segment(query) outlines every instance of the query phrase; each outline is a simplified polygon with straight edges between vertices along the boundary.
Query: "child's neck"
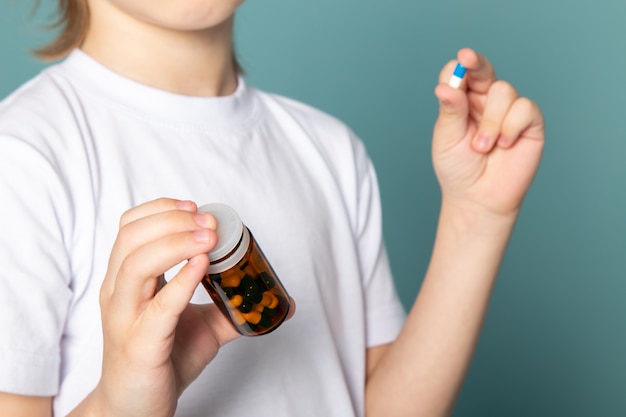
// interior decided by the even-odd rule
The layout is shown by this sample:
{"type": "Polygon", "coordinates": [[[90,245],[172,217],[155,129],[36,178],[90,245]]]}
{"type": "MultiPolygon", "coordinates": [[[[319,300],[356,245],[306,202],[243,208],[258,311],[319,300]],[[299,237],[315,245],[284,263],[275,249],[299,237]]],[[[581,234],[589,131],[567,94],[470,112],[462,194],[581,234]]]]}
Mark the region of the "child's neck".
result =
{"type": "Polygon", "coordinates": [[[219,96],[231,94],[237,88],[237,75],[235,71],[232,56],[232,39],[233,17],[220,25],[203,31],[191,32],[179,32],[143,24],[116,25],[114,30],[106,30],[110,27],[104,22],[92,20],[89,31],[81,48],[85,52],[115,72],[140,83],[174,93],[193,96],[219,96]]]}

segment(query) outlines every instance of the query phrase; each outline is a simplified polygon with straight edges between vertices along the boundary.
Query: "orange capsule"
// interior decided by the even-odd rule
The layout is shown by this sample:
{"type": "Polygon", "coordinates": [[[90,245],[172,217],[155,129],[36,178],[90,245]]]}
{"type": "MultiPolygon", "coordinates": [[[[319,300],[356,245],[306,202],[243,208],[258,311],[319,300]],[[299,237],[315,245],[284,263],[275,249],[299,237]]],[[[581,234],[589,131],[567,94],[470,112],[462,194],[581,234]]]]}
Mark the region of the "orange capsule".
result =
{"type": "Polygon", "coordinates": [[[253,311],[257,311],[262,313],[265,307],[263,305],[259,304],[255,304],[253,308],[253,311]]]}
{"type": "Polygon", "coordinates": [[[278,298],[274,293],[270,291],[267,291],[263,294],[265,295],[266,294],[271,298],[271,302],[267,305],[268,308],[273,309],[277,307],[279,303],[279,299],[278,298]]]}
{"type": "Polygon", "coordinates": [[[258,303],[261,305],[265,307],[269,306],[272,302],[273,300],[270,294],[272,294],[268,291],[265,291],[262,296],[262,300],[258,303]]]}
{"type": "Polygon", "coordinates": [[[261,313],[257,311],[254,310],[248,313],[242,313],[242,315],[246,321],[252,324],[258,324],[260,321],[262,317],[261,313]]]}
{"type": "Polygon", "coordinates": [[[246,319],[244,318],[242,313],[236,309],[232,309],[231,308],[230,313],[231,316],[238,325],[243,325],[246,321],[246,319]]]}
{"type": "Polygon", "coordinates": [[[236,274],[230,274],[226,276],[223,275],[221,280],[220,285],[225,288],[232,287],[238,287],[240,284],[241,280],[241,276],[240,276],[236,274]]]}
{"type": "Polygon", "coordinates": [[[243,298],[242,296],[237,294],[238,295],[234,295],[231,299],[230,297],[230,304],[234,307],[239,307],[243,302],[243,298]]]}

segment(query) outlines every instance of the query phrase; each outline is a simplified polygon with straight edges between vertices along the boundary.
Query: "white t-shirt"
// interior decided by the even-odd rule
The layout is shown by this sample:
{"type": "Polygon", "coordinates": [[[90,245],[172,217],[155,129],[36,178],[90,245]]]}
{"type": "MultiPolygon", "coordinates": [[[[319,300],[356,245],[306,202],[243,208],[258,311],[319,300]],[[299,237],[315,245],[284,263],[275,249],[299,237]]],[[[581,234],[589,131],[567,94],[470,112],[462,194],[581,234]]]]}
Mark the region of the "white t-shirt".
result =
{"type": "MultiPolygon", "coordinates": [[[[98,294],[122,212],[141,203],[160,197],[190,199],[200,204],[220,202],[232,205],[250,229],[298,307],[294,318],[269,335],[239,339],[225,347],[179,400],[178,416],[363,416],[365,348],[394,341],[406,316],[394,288],[382,235],[381,212],[376,175],[363,145],[346,126],[331,116],[295,101],[256,90],[240,79],[236,93],[225,97],[203,98],[178,95],[147,87],[117,75],[77,49],[66,60],[44,71],[0,103],[0,391],[31,395],[54,396],[54,416],[66,416],[91,390],[100,378],[102,342],[98,294]]],[[[201,286],[194,296],[194,302],[211,302],[201,286]]]]}

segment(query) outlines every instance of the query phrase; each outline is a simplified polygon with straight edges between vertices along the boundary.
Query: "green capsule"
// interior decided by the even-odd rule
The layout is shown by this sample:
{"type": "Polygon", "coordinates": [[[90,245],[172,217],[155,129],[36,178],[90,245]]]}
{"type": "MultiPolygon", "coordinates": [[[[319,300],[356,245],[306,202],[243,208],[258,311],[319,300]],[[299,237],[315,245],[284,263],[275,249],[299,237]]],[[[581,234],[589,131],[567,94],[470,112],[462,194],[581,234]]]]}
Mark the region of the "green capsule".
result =
{"type": "Polygon", "coordinates": [[[241,280],[239,287],[243,292],[250,290],[257,292],[260,290],[259,285],[255,279],[250,275],[246,274],[241,280]]]}
{"type": "Polygon", "coordinates": [[[262,298],[262,293],[254,289],[248,289],[243,291],[242,295],[244,300],[255,304],[261,302],[262,298]]]}
{"type": "Polygon", "coordinates": [[[275,285],[274,279],[272,278],[270,274],[264,271],[262,272],[261,272],[259,276],[267,289],[272,289],[275,285]]]}
{"type": "Polygon", "coordinates": [[[239,310],[243,313],[247,313],[251,311],[253,307],[253,303],[246,301],[245,302],[245,297],[243,303],[239,306],[239,310]]]}
{"type": "Polygon", "coordinates": [[[263,311],[263,314],[269,316],[273,316],[279,313],[279,312],[278,308],[275,308],[271,309],[266,307],[263,311]]]}
{"type": "Polygon", "coordinates": [[[223,290],[228,299],[231,299],[236,293],[235,288],[229,287],[224,287],[223,290]]]}
{"type": "Polygon", "coordinates": [[[272,323],[272,319],[268,316],[264,314],[262,314],[261,319],[257,324],[259,326],[265,328],[270,327],[272,323]]]}

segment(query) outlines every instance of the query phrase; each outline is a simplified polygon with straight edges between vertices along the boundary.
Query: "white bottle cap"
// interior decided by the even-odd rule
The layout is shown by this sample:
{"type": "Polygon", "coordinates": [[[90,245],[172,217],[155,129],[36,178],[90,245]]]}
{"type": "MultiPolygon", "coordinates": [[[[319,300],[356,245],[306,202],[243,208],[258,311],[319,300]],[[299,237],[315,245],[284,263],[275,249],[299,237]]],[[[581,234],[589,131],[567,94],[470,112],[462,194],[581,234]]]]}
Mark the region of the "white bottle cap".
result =
{"type": "Polygon", "coordinates": [[[238,263],[244,255],[249,245],[249,235],[248,230],[244,226],[236,211],[226,204],[218,203],[210,203],[197,208],[199,212],[207,212],[211,214],[216,218],[217,224],[217,244],[208,254],[210,262],[208,273],[213,274],[222,272],[230,268],[238,263]]]}

